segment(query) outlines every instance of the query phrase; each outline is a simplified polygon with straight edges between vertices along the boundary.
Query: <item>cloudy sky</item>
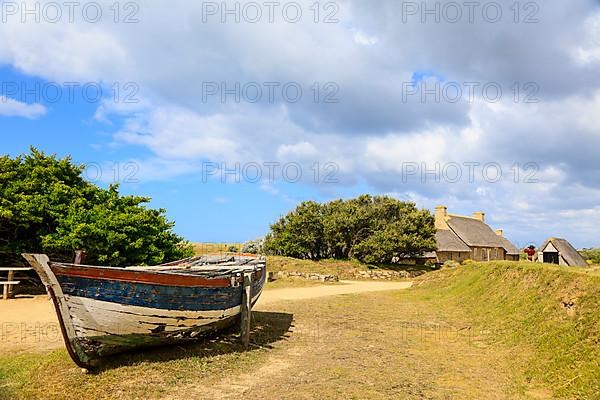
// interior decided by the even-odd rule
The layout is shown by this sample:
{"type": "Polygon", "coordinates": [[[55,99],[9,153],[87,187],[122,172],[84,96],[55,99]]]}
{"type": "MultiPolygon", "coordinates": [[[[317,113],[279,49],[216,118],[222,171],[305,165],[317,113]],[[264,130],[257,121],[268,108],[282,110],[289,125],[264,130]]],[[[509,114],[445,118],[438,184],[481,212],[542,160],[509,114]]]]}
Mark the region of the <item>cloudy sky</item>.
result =
{"type": "Polygon", "coordinates": [[[242,241],[264,235],[270,223],[304,199],[323,201],[366,193],[390,195],[429,208],[445,203],[454,214],[485,210],[488,221],[519,246],[543,241],[548,236],[565,236],[578,247],[600,246],[600,2],[596,0],[521,2],[407,2],[391,1],[205,2],[175,1],[111,2],[1,2],[0,29],[0,127],[3,153],[14,155],[28,151],[29,145],[88,164],[87,178],[102,185],[119,181],[123,192],[152,196],[152,206],[166,208],[179,233],[194,241],[242,241]]]}

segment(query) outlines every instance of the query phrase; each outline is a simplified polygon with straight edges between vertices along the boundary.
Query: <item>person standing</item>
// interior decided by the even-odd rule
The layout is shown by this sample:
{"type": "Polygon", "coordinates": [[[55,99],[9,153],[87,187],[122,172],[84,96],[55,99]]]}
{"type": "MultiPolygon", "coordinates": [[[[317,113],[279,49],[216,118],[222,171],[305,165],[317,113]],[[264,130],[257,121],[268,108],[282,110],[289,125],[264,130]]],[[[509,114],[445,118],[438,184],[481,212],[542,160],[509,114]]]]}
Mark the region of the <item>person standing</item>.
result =
{"type": "Polygon", "coordinates": [[[536,253],[536,250],[534,245],[530,245],[524,249],[524,251],[527,255],[527,260],[529,261],[533,261],[536,253]]]}

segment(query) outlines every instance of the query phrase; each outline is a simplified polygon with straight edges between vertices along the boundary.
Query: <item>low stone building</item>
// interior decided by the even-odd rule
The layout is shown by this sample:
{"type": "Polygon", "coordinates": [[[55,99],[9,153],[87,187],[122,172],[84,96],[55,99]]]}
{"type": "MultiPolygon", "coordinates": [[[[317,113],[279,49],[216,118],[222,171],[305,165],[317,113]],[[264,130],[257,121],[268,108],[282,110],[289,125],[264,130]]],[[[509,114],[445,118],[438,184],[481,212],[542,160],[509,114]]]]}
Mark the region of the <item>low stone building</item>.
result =
{"type": "Polygon", "coordinates": [[[449,214],[446,206],[438,206],[435,210],[435,226],[437,230],[436,239],[438,248],[435,254],[436,262],[441,263],[450,260],[460,262],[469,259],[476,261],[509,260],[517,261],[519,257],[519,250],[508,240],[504,237],[502,230],[492,230],[485,222],[485,214],[481,212],[474,212],[471,217],[449,214]]]}
{"type": "Polygon", "coordinates": [[[587,262],[585,260],[579,253],[567,240],[560,238],[550,238],[544,242],[544,243],[539,249],[537,255],[537,261],[540,262],[556,264],[566,266],[587,266],[587,262]]]}

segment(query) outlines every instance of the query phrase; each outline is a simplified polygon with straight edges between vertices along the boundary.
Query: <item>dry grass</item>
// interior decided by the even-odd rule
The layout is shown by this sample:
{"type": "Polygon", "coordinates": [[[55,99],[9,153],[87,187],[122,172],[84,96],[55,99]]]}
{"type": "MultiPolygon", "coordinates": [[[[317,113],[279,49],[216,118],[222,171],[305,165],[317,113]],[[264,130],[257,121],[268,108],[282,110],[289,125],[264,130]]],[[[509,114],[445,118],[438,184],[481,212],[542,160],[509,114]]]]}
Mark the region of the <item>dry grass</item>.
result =
{"type": "MultiPolygon", "coordinates": [[[[82,399],[139,398],[150,399],[165,398],[226,399],[243,397],[249,399],[384,399],[395,398],[408,399],[437,398],[484,399],[518,397],[525,378],[521,373],[527,349],[506,347],[486,337],[472,339],[466,334],[462,335],[460,329],[474,324],[460,306],[425,299],[415,292],[385,292],[360,295],[348,295],[316,300],[272,304],[264,309],[283,315],[293,315],[294,320],[287,337],[273,332],[286,327],[286,323],[271,323],[255,330],[253,341],[272,348],[257,348],[249,352],[239,352],[237,345],[222,341],[195,346],[153,351],[147,354],[119,358],[110,367],[94,375],[83,375],[68,359],[64,350],[49,354],[17,357],[8,365],[6,359],[0,359],[0,371],[20,371],[3,378],[8,382],[5,393],[16,398],[82,399]],[[439,327],[444,327],[451,333],[446,337],[438,336],[439,327]]],[[[271,313],[256,313],[259,318],[272,319],[271,313]]]]}
{"type": "Polygon", "coordinates": [[[512,346],[528,345],[533,351],[533,355],[524,372],[528,379],[541,381],[545,387],[553,392],[553,398],[597,399],[600,392],[600,317],[600,277],[585,268],[573,268],[534,263],[491,262],[487,263],[474,263],[455,269],[446,270],[423,277],[421,286],[424,291],[431,293],[431,298],[442,298],[464,304],[471,316],[483,324],[498,327],[499,339],[512,346]]]}
{"type": "Polygon", "coordinates": [[[600,276],[600,265],[598,264],[593,264],[588,267],[589,268],[585,268],[584,267],[583,272],[591,275],[600,276]]]}

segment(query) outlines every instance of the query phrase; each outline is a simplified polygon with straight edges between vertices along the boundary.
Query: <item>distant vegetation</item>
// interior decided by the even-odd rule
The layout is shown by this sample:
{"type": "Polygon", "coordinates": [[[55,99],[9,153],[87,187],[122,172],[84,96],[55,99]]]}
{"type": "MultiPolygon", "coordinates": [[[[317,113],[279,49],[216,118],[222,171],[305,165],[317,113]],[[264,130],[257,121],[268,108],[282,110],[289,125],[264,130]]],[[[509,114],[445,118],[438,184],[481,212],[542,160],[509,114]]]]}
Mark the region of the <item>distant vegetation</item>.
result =
{"type": "Polygon", "coordinates": [[[434,218],[428,210],[418,210],[414,203],[401,201],[384,196],[363,195],[355,199],[347,200],[338,200],[323,204],[312,201],[306,201],[271,226],[271,230],[265,240],[265,250],[271,254],[287,256],[304,259],[321,259],[326,258],[343,259],[354,258],[370,264],[389,264],[400,261],[404,257],[416,256],[436,248],[434,218]]]}
{"type": "Polygon", "coordinates": [[[258,254],[263,252],[264,242],[261,238],[256,240],[251,240],[243,244],[242,251],[244,253],[254,254],[258,254]]]}
{"type": "Polygon", "coordinates": [[[593,248],[589,249],[584,249],[580,251],[580,253],[583,257],[585,259],[589,261],[593,264],[600,264],[600,248],[593,248]]]}
{"type": "Polygon", "coordinates": [[[18,258],[21,252],[40,252],[49,253],[61,258],[71,258],[73,250],[84,249],[88,252],[86,262],[94,264],[121,266],[129,264],[156,264],[193,255],[192,246],[172,231],[174,223],[167,220],[164,209],[154,210],[143,205],[151,200],[146,197],[119,195],[117,184],[104,189],[94,185],[82,178],[83,167],[75,165],[70,158],[59,159],[55,156],[49,156],[32,148],[30,153],[13,158],[6,156],[0,157],[0,253],[18,258]]]}

